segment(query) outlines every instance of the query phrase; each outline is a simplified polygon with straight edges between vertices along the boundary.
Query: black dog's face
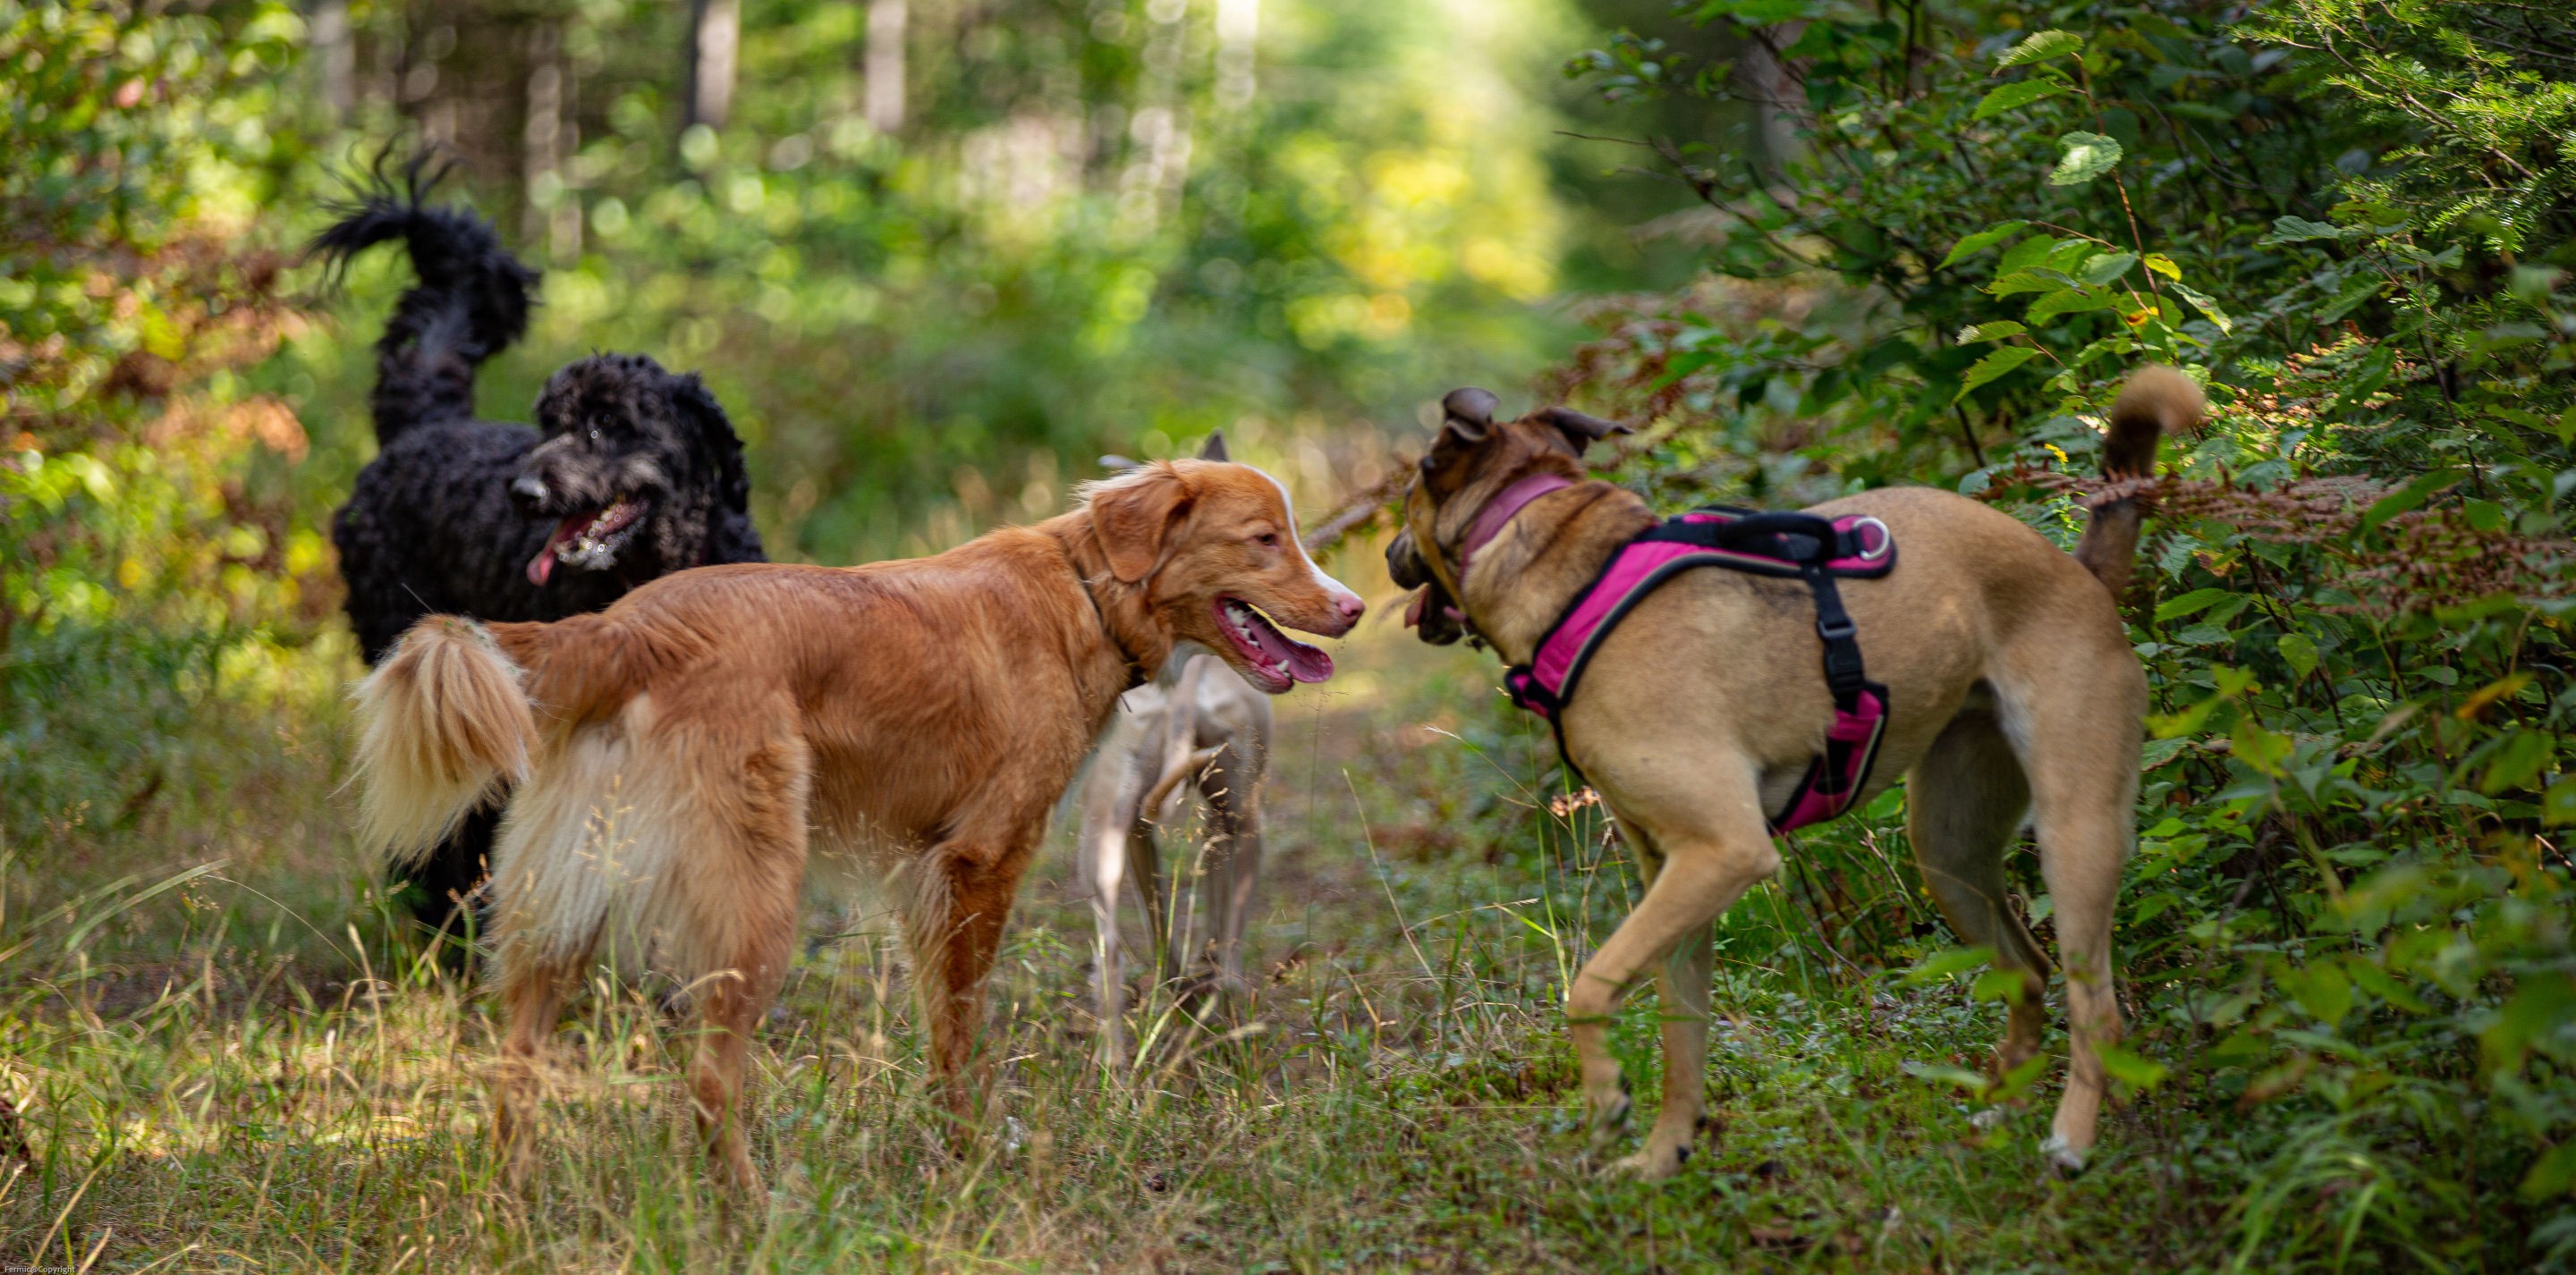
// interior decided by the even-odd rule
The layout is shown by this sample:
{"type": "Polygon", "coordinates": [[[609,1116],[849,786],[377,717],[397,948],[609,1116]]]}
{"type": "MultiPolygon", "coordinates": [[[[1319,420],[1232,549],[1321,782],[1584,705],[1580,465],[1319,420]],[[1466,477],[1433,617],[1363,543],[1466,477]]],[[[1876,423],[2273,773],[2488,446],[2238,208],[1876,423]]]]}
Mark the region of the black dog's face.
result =
{"type": "Polygon", "coordinates": [[[609,355],[583,359],[554,374],[538,401],[536,415],[545,440],[527,454],[509,490],[524,515],[557,521],[542,552],[527,564],[528,580],[542,588],[557,568],[599,573],[624,565],[631,575],[647,577],[697,564],[711,511],[721,506],[741,511],[748,496],[739,443],[721,409],[695,375],[673,376],[648,357],[609,355]]]}

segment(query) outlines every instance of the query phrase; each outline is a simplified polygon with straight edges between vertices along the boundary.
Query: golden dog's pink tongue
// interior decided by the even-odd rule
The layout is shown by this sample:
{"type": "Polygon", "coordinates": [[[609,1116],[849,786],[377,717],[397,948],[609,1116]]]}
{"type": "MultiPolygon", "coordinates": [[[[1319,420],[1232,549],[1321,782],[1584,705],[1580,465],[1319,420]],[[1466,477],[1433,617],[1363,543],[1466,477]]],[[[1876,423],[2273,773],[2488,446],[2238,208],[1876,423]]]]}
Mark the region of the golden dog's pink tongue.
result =
{"type": "Polygon", "coordinates": [[[1326,681],[1335,669],[1331,658],[1320,649],[1288,637],[1265,619],[1256,615],[1252,616],[1251,631],[1256,645],[1274,666],[1299,682],[1314,683],[1326,681]]]}
{"type": "Polygon", "coordinates": [[[1215,605],[1217,617],[1242,653],[1273,676],[1306,683],[1321,682],[1331,677],[1334,662],[1323,651],[1288,637],[1259,612],[1236,599],[1220,598],[1215,605]]]}

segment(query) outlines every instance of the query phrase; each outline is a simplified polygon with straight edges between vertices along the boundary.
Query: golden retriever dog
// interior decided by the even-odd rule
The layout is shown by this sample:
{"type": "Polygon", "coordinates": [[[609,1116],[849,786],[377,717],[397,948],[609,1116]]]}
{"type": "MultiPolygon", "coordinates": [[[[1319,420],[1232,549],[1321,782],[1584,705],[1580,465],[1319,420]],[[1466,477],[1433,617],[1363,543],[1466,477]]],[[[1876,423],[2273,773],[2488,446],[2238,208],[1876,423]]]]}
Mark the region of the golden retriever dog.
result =
{"type": "MultiPolygon", "coordinates": [[[[1588,664],[1553,708],[1565,757],[1587,777],[1637,855],[1648,886],[1639,904],[1574,979],[1566,997],[1596,1155],[1616,1144],[1631,1104],[1606,1031],[1623,994],[1651,972],[1662,1002],[1663,1105],[1642,1149],[1613,1167],[1656,1179],[1678,1169],[1702,1121],[1714,918],[1780,865],[1767,812],[1800,809],[1842,718],[1819,656],[1855,636],[1883,714],[1872,768],[1865,754],[1837,809],[1851,809],[1906,774],[1911,839],[1925,880],[1956,933],[2023,977],[1994,1065],[2008,1071],[2035,1055],[2042,1038],[2046,959],[2007,901],[2002,857],[2029,816],[2052,899],[2066,975],[2073,1066],[2045,1148],[2053,1167],[2077,1169],[2094,1143],[2106,1072],[2097,1049],[2118,1036],[2111,929],[2122,864],[2131,846],[2147,686],[2115,602],[2139,540],[2139,511],[2127,500],[2101,505],[2072,556],[2006,513],[1934,488],[1888,488],[1838,499],[1808,511],[1820,519],[1876,524],[1875,553],[1902,552],[1868,577],[1841,581],[1850,629],[1823,618],[1827,590],[1755,570],[1684,569],[1638,597],[1622,622],[1594,631],[1588,664]]],[[[1626,428],[1558,408],[1496,424],[1492,394],[1465,389],[1448,397],[1445,423],[1410,484],[1389,566],[1400,584],[1424,587],[1413,611],[1425,641],[1454,640],[1464,624],[1515,666],[1529,666],[1570,606],[1632,542],[1664,524],[1637,495],[1585,475],[1585,445],[1626,428]]],[[[2173,369],[2145,368],[2126,385],[2110,417],[2103,462],[2114,477],[2147,475],[2162,431],[2187,427],[2203,410],[2199,388],[2173,369]]]]}
{"type": "Polygon", "coordinates": [[[970,1077],[984,985],[1016,887],[1056,802],[1121,694],[1153,677],[1182,638],[1207,646],[1254,687],[1273,695],[1331,675],[1331,659],[1277,626],[1335,637],[1350,631],[1364,605],[1304,555],[1284,488],[1252,467],[1181,459],[1089,485],[1079,509],[1033,526],[998,530],[936,557],[844,568],[751,564],[687,570],[643,585],[602,612],[557,622],[481,625],[448,616],[425,618],[357,689],[364,837],[396,857],[422,852],[503,781],[516,786],[492,868],[494,978],[506,1021],[494,1132],[513,1181],[531,1168],[537,1059],[565,1001],[595,961],[675,978],[697,1019],[689,1087],[710,1158],[728,1184],[749,1191],[759,1182],[740,1124],[747,1044],[788,970],[809,849],[853,854],[895,870],[934,1078],[962,1137],[983,1089],[970,1077]]]}

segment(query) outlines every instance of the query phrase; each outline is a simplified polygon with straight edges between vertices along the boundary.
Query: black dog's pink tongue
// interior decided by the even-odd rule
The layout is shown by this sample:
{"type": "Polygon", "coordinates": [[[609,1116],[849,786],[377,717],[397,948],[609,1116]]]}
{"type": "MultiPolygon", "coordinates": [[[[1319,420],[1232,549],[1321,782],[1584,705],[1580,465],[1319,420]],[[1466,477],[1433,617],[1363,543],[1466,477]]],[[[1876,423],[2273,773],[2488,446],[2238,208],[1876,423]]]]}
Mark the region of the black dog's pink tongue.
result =
{"type": "Polygon", "coordinates": [[[1403,616],[1402,625],[1409,628],[1418,628],[1424,616],[1429,591],[1426,587],[1414,593],[1403,616]]]}
{"type": "Polygon", "coordinates": [[[564,518],[552,533],[538,555],[531,559],[526,568],[526,576],[532,585],[541,588],[547,584],[557,560],[555,554],[557,548],[578,533],[590,520],[590,516],[578,513],[564,518]]]}

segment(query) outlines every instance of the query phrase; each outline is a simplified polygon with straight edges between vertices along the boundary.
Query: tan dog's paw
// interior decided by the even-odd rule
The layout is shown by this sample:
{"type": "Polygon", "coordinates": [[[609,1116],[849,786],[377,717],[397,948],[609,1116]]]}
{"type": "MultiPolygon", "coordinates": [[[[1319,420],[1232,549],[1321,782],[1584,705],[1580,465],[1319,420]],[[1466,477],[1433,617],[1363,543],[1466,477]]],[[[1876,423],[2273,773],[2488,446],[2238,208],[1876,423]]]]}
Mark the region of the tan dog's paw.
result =
{"type": "Polygon", "coordinates": [[[1624,1134],[1633,1105],[1626,1076],[1619,1077],[1617,1089],[1605,1098],[1597,1096],[1590,1098],[1587,1124],[1590,1153],[1596,1156],[1603,1154],[1624,1134]]]}
{"type": "Polygon", "coordinates": [[[2052,1133],[2039,1147],[2049,1176],[2061,1179],[2069,1179],[2083,1174],[2089,1158],[2087,1149],[2075,1147],[2060,1135],[2052,1133]]]}
{"type": "Polygon", "coordinates": [[[1645,1149],[1611,1162],[1600,1171],[1602,1177],[1626,1177],[1649,1182],[1663,1181],[1677,1174],[1692,1152],[1687,1145],[1665,1147],[1651,1142],[1645,1149]]]}

